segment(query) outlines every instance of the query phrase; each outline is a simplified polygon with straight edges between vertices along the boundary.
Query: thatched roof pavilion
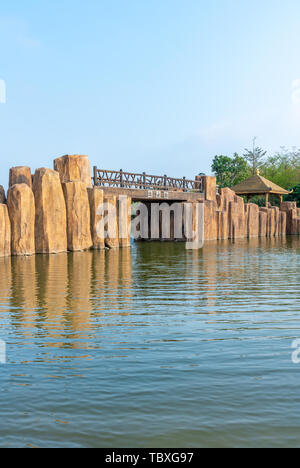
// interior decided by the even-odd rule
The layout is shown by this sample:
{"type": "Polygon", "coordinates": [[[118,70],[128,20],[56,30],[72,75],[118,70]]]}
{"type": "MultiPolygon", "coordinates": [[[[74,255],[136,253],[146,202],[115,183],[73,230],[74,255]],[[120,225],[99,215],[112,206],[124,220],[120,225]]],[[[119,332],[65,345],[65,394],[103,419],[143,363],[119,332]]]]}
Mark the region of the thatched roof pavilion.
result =
{"type": "Polygon", "coordinates": [[[260,175],[259,171],[257,171],[257,174],[231,188],[238,195],[242,196],[246,196],[248,201],[253,196],[262,196],[262,195],[266,197],[266,206],[268,206],[270,194],[274,194],[279,196],[281,201],[283,200],[283,196],[291,193],[270,181],[260,175]]]}

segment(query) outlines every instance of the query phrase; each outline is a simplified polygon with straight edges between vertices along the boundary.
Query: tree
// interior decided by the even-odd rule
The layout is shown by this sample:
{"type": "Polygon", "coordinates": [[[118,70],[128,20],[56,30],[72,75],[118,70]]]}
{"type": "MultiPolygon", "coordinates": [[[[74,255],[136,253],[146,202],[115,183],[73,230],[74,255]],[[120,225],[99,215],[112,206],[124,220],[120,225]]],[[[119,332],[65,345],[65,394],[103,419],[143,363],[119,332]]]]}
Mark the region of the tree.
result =
{"type": "Polygon", "coordinates": [[[285,197],[285,201],[296,201],[298,206],[300,206],[300,183],[293,188],[293,193],[292,193],[285,197]]]}
{"type": "Polygon", "coordinates": [[[286,189],[290,189],[294,187],[300,183],[300,150],[295,148],[289,151],[286,147],[281,147],[280,151],[266,160],[261,167],[261,172],[263,176],[272,181],[278,185],[286,189]]]}
{"type": "Polygon", "coordinates": [[[255,147],[256,140],[256,136],[253,140],[253,146],[252,150],[246,149],[245,148],[246,153],[244,154],[244,158],[247,160],[250,165],[252,169],[252,174],[254,175],[261,164],[261,162],[267,153],[267,151],[265,151],[259,147],[255,147]]]}
{"type": "Polygon", "coordinates": [[[247,164],[244,158],[240,157],[236,152],[232,158],[223,155],[215,156],[212,166],[212,171],[216,176],[218,185],[222,188],[225,187],[231,187],[237,184],[248,177],[249,171],[247,164]]]}

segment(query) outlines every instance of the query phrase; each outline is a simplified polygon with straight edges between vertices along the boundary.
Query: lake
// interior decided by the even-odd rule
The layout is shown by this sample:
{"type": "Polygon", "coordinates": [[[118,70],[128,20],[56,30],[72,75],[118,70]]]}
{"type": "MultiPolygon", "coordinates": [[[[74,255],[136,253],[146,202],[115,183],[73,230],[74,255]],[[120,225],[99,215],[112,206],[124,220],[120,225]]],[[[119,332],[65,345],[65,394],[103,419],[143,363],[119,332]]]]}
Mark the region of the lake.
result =
{"type": "Polygon", "coordinates": [[[300,365],[292,362],[292,342],[300,337],[300,241],[297,236],[284,239],[255,239],[230,242],[207,243],[202,251],[187,251],[181,243],[137,243],[130,249],[105,252],[89,252],[20,258],[0,258],[0,339],[6,343],[6,364],[0,364],[0,447],[7,447],[232,447],[279,447],[300,446],[300,365]]]}

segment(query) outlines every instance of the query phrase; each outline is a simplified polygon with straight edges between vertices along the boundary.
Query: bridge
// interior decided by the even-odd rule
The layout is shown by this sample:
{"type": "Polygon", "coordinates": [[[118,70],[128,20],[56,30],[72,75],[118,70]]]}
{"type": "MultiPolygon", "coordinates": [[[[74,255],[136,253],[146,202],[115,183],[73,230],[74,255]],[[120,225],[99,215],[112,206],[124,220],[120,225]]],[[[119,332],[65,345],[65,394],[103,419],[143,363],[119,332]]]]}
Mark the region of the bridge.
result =
{"type": "MultiPolygon", "coordinates": [[[[127,233],[130,222],[131,204],[135,203],[136,215],[139,219],[138,223],[138,234],[133,236],[137,240],[169,240],[184,241],[190,243],[196,239],[199,245],[200,234],[199,230],[203,229],[203,221],[201,229],[197,220],[203,219],[203,203],[205,195],[205,177],[198,176],[193,180],[185,178],[177,178],[166,176],[149,175],[145,172],[139,173],[126,172],[121,169],[117,171],[101,169],[94,165],[93,172],[93,181],[94,187],[102,192],[104,202],[110,206],[116,206],[118,222],[114,220],[115,216],[111,215],[111,224],[115,226],[118,224],[118,229],[125,232],[124,239],[119,238],[119,245],[129,245],[129,239],[127,233]]],[[[114,248],[117,242],[112,236],[106,236],[106,244],[114,248]]]]}
{"type": "Polygon", "coordinates": [[[134,201],[156,200],[164,200],[165,202],[186,201],[199,201],[204,199],[204,185],[202,176],[197,176],[194,181],[186,178],[175,178],[165,175],[161,176],[151,175],[144,173],[136,173],[126,172],[121,169],[117,171],[103,169],[99,169],[94,165],[93,172],[93,180],[94,186],[99,187],[107,194],[116,195],[126,195],[134,201]]]}

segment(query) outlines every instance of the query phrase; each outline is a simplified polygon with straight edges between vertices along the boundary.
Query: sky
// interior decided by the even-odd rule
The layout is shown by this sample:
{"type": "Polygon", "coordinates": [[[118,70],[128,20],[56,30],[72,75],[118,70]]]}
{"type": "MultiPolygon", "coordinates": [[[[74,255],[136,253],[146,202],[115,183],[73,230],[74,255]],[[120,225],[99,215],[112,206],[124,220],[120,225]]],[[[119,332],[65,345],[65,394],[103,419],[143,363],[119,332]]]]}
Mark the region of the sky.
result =
{"type": "Polygon", "coordinates": [[[53,159],[65,154],[88,154],[92,164],[102,168],[192,178],[200,172],[209,174],[213,157],[217,154],[243,153],[245,147],[251,147],[253,137],[257,136],[257,143],[271,154],[284,145],[300,147],[300,0],[134,0],[19,0],[2,0],[0,12],[0,183],[7,187],[9,166],[29,165],[33,171],[40,167],[53,167],[53,159]]]}

